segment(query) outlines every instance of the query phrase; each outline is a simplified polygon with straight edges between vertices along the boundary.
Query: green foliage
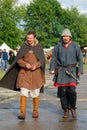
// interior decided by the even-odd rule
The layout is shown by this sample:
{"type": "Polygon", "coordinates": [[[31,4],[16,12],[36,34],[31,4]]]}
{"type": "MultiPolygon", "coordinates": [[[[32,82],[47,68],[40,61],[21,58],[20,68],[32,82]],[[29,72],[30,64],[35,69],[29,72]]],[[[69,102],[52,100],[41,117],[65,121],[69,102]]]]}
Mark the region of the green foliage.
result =
{"type": "Polygon", "coordinates": [[[61,6],[57,0],[33,0],[33,1],[29,6],[28,4],[27,9],[26,16],[24,18],[25,24],[24,29],[25,27],[25,31],[32,30],[32,29],[36,31],[38,39],[42,43],[44,47],[49,47],[55,45],[60,39],[61,33],[63,29],[67,27],[68,28],[70,29],[74,40],[80,44],[81,46],[86,45],[87,41],[87,19],[86,15],[81,14],[79,13],[77,8],[72,7],[71,9],[62,9],[61,6]]]}
{"type": "Polygon", "coordinates": [[[20,45],[24,41],[26,36],[25,35],[28,30],[35,30],[37,35],[37,39],[42,43],[43,47],[48,47],[53,46],[57,44],[61,37],[61,34],[64,28],[69,28],[71,31],[74,41],[78,42],[80,45],[81,46],[87,45],[87,16],[83,14],[80,14],[77,8],[72,7],[69,9],[63,9],[58,1],[59,0],[33,0],[30,4],[25,6],[26,5],[18,6],[17,4],[18,0],[0,0],[0,45],[4,42],[9,45],[13,49],[20,45]]]}
{"type": "Polygon", "coordinates": [[[73,8],[64,10],[64,13],[61,17],[60,22],[63,26],[64,24],[64,27],[67,27],[71,30],[74,41],[76,41],[82,46],[87,45],[87,19],[86,15],[82,14],[79,13],[77,9],[78,8],[71,7],[73,8]]]}
{"type": "Polygon", "coordinates": [[[1,0],[0,3],[0,17],[1,15],[0,20],[0,45],[4,42],[10,46],[12,48],[16,48],[20,43],[21,45],[22,40],[21,42],[21,36],[22,30],[17,27],[18,23],[19,21],[20,23],[20,17],[19,8],[20,7],[16,6],[16,0],[1,0]]]}
{"type": "Polygon", "coordinates": [[[62,9],[60,5],[57,0],[33,0],[33,2],[29,5],[27,7],[27,12],[25,18],[24,16],[25,25],[25,27],[24,25],[26,31],[31,30],[35,30],[37,34],[37,36],[39,40],[45,48],[46,47],[50,47],[51,45],[55,45],[58,41],[60,37],[60,34],[62,27],[59,21],[60,17],[62,13],[62,9]]]}

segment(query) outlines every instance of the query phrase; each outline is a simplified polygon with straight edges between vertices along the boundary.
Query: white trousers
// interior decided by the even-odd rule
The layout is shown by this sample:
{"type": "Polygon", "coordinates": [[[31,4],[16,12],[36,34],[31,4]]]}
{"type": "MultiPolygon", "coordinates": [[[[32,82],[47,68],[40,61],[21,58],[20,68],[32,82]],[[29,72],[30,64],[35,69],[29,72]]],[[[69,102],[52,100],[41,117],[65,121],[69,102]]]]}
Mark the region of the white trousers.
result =
{"type": "Polygon", "coordinates": [[[21,92],[20,90],[21,94],[21,96],[24,96],[29,97],[29,93],[31,97],[34,98],[38,96],[39,96],[40,90],[41,89],[31,90],[25,88],[21,88],[21,92]]]}

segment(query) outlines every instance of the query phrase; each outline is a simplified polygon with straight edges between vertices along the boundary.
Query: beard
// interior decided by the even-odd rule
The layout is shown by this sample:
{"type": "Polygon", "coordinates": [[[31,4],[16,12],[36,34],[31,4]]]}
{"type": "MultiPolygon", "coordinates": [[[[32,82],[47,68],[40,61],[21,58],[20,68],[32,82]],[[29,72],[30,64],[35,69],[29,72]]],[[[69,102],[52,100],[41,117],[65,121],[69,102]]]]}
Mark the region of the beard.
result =
{"type": "Polygon", "coordinates": [[[64,39],[63,42],[64,44],[68,44],[70,41],[71,40],[64,39]]]}
{"type": "Polygon", "coordinates": [[[70,39],[63,39],[63,43],[66,44],[67,44],[72,40],[70,39]]]}
{"type": "Polygon", "coordinates": [[[67,44],[71,42],[72,40],[72,38],[71,37],[67,38],[66,37],[62,37],[62,40],[64,44],[67,44]]]}

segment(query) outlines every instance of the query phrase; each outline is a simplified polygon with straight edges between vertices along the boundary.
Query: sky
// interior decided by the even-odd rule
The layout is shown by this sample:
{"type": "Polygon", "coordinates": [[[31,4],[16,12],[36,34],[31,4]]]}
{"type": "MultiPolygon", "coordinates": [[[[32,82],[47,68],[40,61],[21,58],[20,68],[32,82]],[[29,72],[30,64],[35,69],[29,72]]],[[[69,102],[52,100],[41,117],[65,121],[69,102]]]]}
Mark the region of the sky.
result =
{"type": "MultiPolygon", "coordinates": [[[[78,8],[79,12],[85,14],[87,14],[87,0],[58,0],[62,7],[65,8],[71,8],[71,6],[78,8]]],[[[30,3],[28,2],[33,0],[31,0],[18,0],[20,4],[25,4],[30,3]]]]}
{"type": "Polygon", "coordinates": [[[87,0],[58,0],[61,5],[63,8],[68,8],[66,7],[71,8],[71,6],[78,8],[79,12],[85,14],[87,14],[87,0]]]}

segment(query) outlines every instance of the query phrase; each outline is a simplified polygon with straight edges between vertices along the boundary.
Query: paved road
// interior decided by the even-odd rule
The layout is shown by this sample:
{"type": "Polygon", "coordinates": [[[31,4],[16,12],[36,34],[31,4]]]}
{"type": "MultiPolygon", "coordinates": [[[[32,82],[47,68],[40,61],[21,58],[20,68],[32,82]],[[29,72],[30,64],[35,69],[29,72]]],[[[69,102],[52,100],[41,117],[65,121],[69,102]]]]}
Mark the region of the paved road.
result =
{"type": "Polygon", "coordinates": [[[32,99],[30,98],[28,98],[27,105],[27,114],[25,121],[21,121],[17,119],[17,117],[19,113],[19,107],[20,93],[5,89],[1,88],[0,89],[0,130],[39,130],[78,130],[86,130],[87,128],[87,71],[84,72],[84,75],[81,76],[80,83],[77,89],[78,96],[77,101],[77,113],[78,117],[77,120],[73,120],[71,115],[68,120],[66,120],[62,119],[63,112],[62,112],[59,99],[56,96],[56,87],[55,89],[52,85],[52,76],[48,74],[48,71],[46,71],[46,83],[44,91],[44,94],[40,94],[39,114],[39,118],[37,119],[33,119],[32,116],[32,99]]]}

